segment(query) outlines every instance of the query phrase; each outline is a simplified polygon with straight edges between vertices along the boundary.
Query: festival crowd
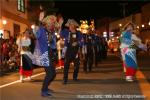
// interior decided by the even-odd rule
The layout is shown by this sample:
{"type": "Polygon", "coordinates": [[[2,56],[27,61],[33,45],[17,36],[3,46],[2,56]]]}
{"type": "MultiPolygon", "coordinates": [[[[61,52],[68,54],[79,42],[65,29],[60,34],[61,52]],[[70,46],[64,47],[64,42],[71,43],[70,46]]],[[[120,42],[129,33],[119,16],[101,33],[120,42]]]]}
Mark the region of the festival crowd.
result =
{"type": "MultiPolygon", "coordinates": [[[[11,70],[15,70],[19,69],[20,77],[20,81],[24,83],[24,77],[28,77],[31,81],[33,70],[35,65],[38,66],[42,66],[44,69],[46,74],[43,83],[41,90],[41,96],[51,96],[53,90],[49,89],[48,87],[53,80],[55,79],[56,75],[56,70],[60,69],[63,70],[63,84],[67,85],[68,81],[68,74],[71,63],[74,67],[73,78],[74,81],[78,81],[78,73],[82,62],[82,67],[84,72],[87,73],[91,72],[94,66],[98,66],[98,63],[107,58],[108,46],[106,39],[103,37],[99,36],[93,31],[89,28],[87,34],[83,34],[82,32],[77,30],[79,24],[73,19],[68,19],[67,23],[65,23],[65,28],[62,28],[63,20],[62,16],[49,15],[45,17],[37,24],[35,29],[27,29],[22,33],[18,34],[17,39],[7,40],[3,40],[1,48],[2,53],[1,55],[3,67],[7,67],[7,69],[11,70]]],[[[136,72],[137,67],[136,54],[136,47],[143,48],[141,49],[146,50],[145,46],[144,46],[139,38],[133,33],[134,27],[133,23],[128,23],[125,27],[120,38],[120,45],[124,70],[126,78],[126,81],[134,81],[134,76],[136,72]]]]}

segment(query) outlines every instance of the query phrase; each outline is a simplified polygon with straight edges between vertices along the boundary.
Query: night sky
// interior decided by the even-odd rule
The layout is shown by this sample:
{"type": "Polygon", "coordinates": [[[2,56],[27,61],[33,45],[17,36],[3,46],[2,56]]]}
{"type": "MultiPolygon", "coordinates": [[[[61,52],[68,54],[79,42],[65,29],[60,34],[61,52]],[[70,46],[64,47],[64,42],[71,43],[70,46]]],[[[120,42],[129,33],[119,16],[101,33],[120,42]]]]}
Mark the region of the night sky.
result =
{"type": "Polygon", "coordinates": [[[58,13],[61,13],[65,20],[69,18],[73,18],[78,21],[81,19],[86,19],[88,20],[93,18],[95,19],[99,19],[104,17],[119,18],[123,17],[123,7],[119,4],[122,3],[127,3],[126,10],[126,16],[130,15],[132,13],[140,12],[140,10],[141,6],[145,4],[145,2],[112,2],[96,1],[69,1],[71,2],[67,1],[61,1],[57,2],[59,1],[55,2],[55,7],[59,9],[58,13]]]}
{"type": "Polygon", "coordinates": [[[50,13],[56,12],[62,14],[63,17],[65,22],[64,23],[68,20],[66,19],[72,18],[76,20],[78,22],[80,22],[80,20],[88,20],[93,19],[95,20],[100,19],[105,17],[109,17],[113,19],[111,20],[116,20],[122,18],[123,16],[123,7],[121,4],[125,3],[126,5],[127,3],[126,7],[125,12],[126,10],[126,16],[128,16],[134,13],[141,12],[141,7],[145,4],[150,2],[143,0],[138,1],[132,0],[128,0],[128,2],[124,0],[112,1],[105,0],[101,1],[91,0],[88,1],[84,0],[77,1],[73,0],[68,1],[66,0],[29,0],[31,5],[31,8],[28,9],[32,11],[31,12],[36,10],[38,15],[38,10],[35,9],[39,8],[39,5],[42,5],[44,10],[46,10],[47,14],[52,14],[50,13]]]}

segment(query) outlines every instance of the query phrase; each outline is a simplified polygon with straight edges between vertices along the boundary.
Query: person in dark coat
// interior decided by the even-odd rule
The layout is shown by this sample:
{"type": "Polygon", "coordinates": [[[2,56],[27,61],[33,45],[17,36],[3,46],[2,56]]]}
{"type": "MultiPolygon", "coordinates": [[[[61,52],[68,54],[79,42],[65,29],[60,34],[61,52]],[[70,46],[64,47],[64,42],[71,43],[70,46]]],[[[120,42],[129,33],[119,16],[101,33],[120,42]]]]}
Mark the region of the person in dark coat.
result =
{"type": "Polygon", "coordinates": [[[104,39],[106,38],[102,38],[102,58],[105,59],[107,58],[107,56],[108,44],[106,40],[104,39]]]}
{"type": "Polygon", "coordinates": [[[92,39],[91,35],[86,35],[85,40],[84,38],[85,42],[85,43],[84,47],[85,45],[84,53],[84,57],[83,66],[84,64],[83,68],[84,72],[88,73],[87,72],[89,71],[90,73],[92,70],[94,55],[94,47],[92,43],[92,39]]]}
{"type": "Polygon", "coordinates": [[[66,29],[61,32],[61,38],[62,36],[65,40],[65,48],[66,48],[64,64],[64,72],[63,83],[66,84],[67,84],[68,80],[68,73],[71,61],[72,62],[74,63],[74,67],[73,80],[76,81],[77,81],[78,77],[79,67],[80,62],[79,59],[79,50],[81,43],[80,45],[82,37],[82,36],[80,32],[75,29],[79,26],[77,22],[73,19],[69,19],[67,23],[64,25],[67,27],[69,27],[69,29],[66,29]]]}

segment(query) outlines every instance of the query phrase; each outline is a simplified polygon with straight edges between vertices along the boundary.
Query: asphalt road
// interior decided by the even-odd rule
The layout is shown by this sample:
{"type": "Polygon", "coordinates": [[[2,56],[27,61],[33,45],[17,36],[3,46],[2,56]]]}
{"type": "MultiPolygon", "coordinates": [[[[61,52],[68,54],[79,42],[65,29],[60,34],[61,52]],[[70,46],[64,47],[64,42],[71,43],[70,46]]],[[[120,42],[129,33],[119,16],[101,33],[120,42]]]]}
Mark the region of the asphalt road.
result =
{"type": "MultiPolygon", "coordinates": [[[[63,75],[61,70],[59,70],[55,80],[50,86],[49,88],[53,89],[54,91],[53,96],[51,97],[41,97],[40,92],[44,76],[43,70],[42,68],[38,68],[34,70],[33,79],[32,81],[25,80],[25,83],[21,83],[17,80],[19,80],[19,75],[17,72],[9,73],[5,75],[0,77],[0,100],[80,100],[84,99],[86,100],[90,99],[105,100],[147,100],[144,94],[145,88],[143,91],[140,84],[144,84],[140,81],[143,80],[147,80],[146,82],[150,82],[150,55],[140,54],[138,57],[139,68],[145,77],[146,78],[138,79],[135,82],[131,83],[125,81],[124,78],[121,60],[117,56],[113,55],[109,55],[107,59],[98,64],[98,67],[93,67],[93,72],[89,73],[84,73],[82,70],[82,64],[81,66],[79,76],[79,81],[75,83],[72,79],[72,77],[73,67],[70,68],[69,77],[69,81],[67,85],[63,85],[62,82],[63,75]]],[[[148,83],[147,87],[150,87],[149,83],[148,83]]]]}

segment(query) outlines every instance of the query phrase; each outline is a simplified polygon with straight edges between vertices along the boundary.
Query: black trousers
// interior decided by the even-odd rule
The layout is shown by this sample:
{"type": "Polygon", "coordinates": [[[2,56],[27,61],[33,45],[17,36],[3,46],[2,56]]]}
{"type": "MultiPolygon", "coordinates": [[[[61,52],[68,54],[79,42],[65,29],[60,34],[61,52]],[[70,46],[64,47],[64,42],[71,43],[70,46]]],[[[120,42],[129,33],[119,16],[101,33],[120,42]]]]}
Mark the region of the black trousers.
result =
{"type": "Polygon", "coordinates": [[[70,65],[70,64],[73,60],[74,66],[73,79],[76,80],[78,76],[79,68],[79,63],[80,65],[79,58],[80,57],[76,58],[72,59],[72,58],[66,56],[65,58],[64,71],[64,77],[63,78],[64,82],[67,82],[68,80],[68,73],[70,65]]]}
{"type": "Polygon", "coordinates": [[[98,64],[98,53],[97,46],[94,47],[95,55],[94,59],[95,57],[95,66],[99,65],[98,64]]]}
{"type": "Polygon", "coordinates": [[[86,73],[89,69],[89,71],[92,71],[93,60],[93,56],[94,56],[92,53],[92,52],[88,54],[85,54],[85,58],[83,63],[84,67],[83,65],[83,69],[86,73]]]}
{"type": "Polygon", "coordinates": [[[104,49],[102,52],[102,58],[105,59],[107,58],[107,50],[104,49]]]}
{"type": "Polygon", "coordinates": [[[43,92],[48,90],[48,87],[50,84],[55,78],[56,74],[55,67],[52,65],[48,67],[44,67],[46,73],[43,84],[42,89],[41,89],[43,92]]]}

